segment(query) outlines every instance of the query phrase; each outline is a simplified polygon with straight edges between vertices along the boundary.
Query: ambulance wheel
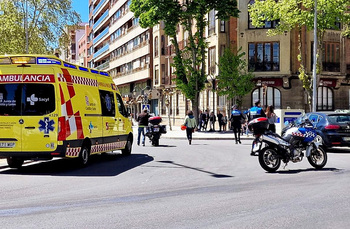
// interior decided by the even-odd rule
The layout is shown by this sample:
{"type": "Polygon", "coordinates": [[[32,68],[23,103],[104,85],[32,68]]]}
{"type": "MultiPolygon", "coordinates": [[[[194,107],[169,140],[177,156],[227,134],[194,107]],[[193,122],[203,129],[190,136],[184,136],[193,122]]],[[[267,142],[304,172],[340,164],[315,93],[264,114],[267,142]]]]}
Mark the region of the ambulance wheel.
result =
{"type": "Polygon", "coordinates": [[[81,166],[85,166],[87,165],[89,160],[90,152],[89,148],[85,145],[83,145],[79,154],[78,161],[79,159],[79,163],[81,166]]]}
{"type": "Polygon", "coordinates": [[[9,167],[12,168],[21,168],[24,162],[24,159],[16,157],[7,157],[7,162],[9,167]]]}
{"type": "Polygon", "coordinates": [[[132,141],[130,137],[129,137],[126,144],[124,149],[120,150],[122,151],[122,155],[127,156],[131,154],[132,148],[132,141]]]}

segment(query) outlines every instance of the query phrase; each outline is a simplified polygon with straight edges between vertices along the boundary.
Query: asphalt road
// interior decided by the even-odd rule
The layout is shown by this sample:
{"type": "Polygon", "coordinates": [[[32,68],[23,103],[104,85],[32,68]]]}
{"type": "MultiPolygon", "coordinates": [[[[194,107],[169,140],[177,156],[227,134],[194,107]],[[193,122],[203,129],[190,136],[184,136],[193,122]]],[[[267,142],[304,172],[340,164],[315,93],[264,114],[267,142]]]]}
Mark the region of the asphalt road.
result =
{"type": "Polygon", "coordinates": [[[134,146],[133,153],[130,157],[122,157],[118,154],[110,155],[98,155],[92,158],[91,164],[85,168],[76,168],[74,161],[61,159],[45,162],[28,163],[20,170],[0,168],[0,228],[158,228],[305,228],[350,228],[350,220],[348,216],[350,209],[350,151],[340,150],[328,154],[328,163],[323,170],[315,171],[305,159],[302,163],[291,164],[274,174],[266,173],[259,165],[256,157],[249,156],[251,141],[243,141],[241,146],[229,140],[196,140],[191,146],[184,140],[161,139],[160,147],[145,146],[134,146]]]}

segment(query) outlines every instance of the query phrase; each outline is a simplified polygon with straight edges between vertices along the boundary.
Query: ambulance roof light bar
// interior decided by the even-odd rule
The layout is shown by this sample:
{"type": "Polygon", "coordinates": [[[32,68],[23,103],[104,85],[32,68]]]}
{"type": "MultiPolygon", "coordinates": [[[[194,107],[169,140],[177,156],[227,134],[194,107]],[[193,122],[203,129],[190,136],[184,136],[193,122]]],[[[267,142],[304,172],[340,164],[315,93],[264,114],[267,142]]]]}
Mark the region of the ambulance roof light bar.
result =
{"type": "Polygon", "coordinates": [[[36,59],[35,57],[21,56],[17,56],[13,57],[10,57],[12,64],[23,64],[21,65],[30,64],[36,64],[36,59]]]}

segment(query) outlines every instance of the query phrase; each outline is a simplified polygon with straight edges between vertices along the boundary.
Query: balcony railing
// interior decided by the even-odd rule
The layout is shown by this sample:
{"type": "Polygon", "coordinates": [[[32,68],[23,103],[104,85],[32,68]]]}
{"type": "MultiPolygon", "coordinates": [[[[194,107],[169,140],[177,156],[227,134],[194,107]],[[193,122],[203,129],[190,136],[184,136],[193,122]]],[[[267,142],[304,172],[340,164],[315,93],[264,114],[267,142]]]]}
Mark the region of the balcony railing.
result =
{"type": "Polygon", "coordinates": [[[98,22],[95,22],[93,26],[93,30],[95,30],[101,23],[104,19],[106,19],[109,14],[109,10],[105,10],[107,11],[96,21],[98,22]]]}
{"type": "Polygon", "coordinates": [[[96,67],[96,69],[100,70],[104,70],[108,68],[109,68],[109,61],[106,62],[96,67]]]}
{"type": "Polygon", "coordinates": [[[100,40],[106,35],[107,35],[109,31],[109,27],[106,27],[95,39],[94,37],[93,43],[95,44],[100,40]]]}
{"type": "Polygon", "coordinates": [[[104,46],[96,52],[93,54],[94,58],[98,58],[100,55],[109,50],[109,44],[107,44],[104,46]]]}
{"type": "Polygon", "coordinates": [[[107,0],[102,0],[96,7],[93,11],[93,14],[94,16],[101,7],[107,0]]]}

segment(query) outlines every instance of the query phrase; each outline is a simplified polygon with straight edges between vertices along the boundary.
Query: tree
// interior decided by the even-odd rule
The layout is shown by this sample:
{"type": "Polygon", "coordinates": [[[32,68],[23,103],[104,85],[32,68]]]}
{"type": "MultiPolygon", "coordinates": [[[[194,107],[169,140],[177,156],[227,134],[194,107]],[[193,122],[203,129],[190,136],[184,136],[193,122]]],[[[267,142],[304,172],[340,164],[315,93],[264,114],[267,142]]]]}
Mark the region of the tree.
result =
{"type": "Polygon", "coordinates": [[[53,53],[53,49],[59,46],[59,38],[67,25],[77,25],[80,21],[80,15],[72,9],[71,0],[2,0],[0,3],[0,21],[1,25],[0,30],[0,54],[9,54],[26,53],[26,28],[27,26],[28,46],[28,53],[53,53]]]}
{"type": "MultiPolygon", "coordinates": [[[[302,46],[301,37],[302,28],[306,28],[308,32],[314,29],[314,8],[315,4],[314,0],[281,0],[277,1],[273,0],[266,0],[264,1],[257,1],[252,5],[249,6],[249,12],[253,25],[257,27],[263,26],[265,21],[279,21],[275,29],[268,29],[268,35],[273,36],[273,35],[282,34],[286,31],[290,31],[294,29],[298,30],[298,46],[299,52],[298,59],[300,63],[299,72],[299,77],[308,96],[308,100],[311,111],[312,95],[312,77],[305,71],[305,60],[303,58],[306,48],[302,46]]],[[[342,23],[344,25],[344,35],[346,31],[350,22],[350,14],[348,8],[349,4],[349,0],[317,0],[317,35],[318,39],[317,50],[317,57],[319,57],[322,49],[323,37],[327,29],[337,29],[337,23],[342,23]]],[[[318,58],[317,65],[318,72],[321,67],[320,63],[321,59],[318,58]]]]}
{"type": "Polygon", "coordinates": [[[134,15],[140,19],[140,24],[142,28],[152,27],[162,22],[164,23],[164,30],[166,35],[170,37],[175,50],[174,64],[176,79],[176,86],[192,103],[192,109],[196,118],[198,119],[199,94],[204,89],[206,80],[205,63],[207,48],[207,44],[205,34],[205,29],[207,25],[206,15],[212,10],[216,9],[216,17],[221,20],[228,20],[230,16],[237,17],[239,12],[236,0],[187,0],[183,1],[171,0],[133,0],[131,4],[130,8],[134,15]],[[182,26],[188,33],[189,42],[188,46],[181,50],[178,43],[177,34],[177,30],[178,26],[182,26]]]}
{"type": "Polygon", "coordinates": [[[250,72],[247,71],[247,63],[243,58],[246,52],[241,52],[242,48],[235,52],[230,48],[225,48],[223,56],[219,60],[219,75],[217,76],[218,82],[218,95],[227,95],[229,99],[235,99],[238,106],[241,106],[242,102],[242,97],[251,91],[254,87],[253,79],[254,75],[250,72]]]}

